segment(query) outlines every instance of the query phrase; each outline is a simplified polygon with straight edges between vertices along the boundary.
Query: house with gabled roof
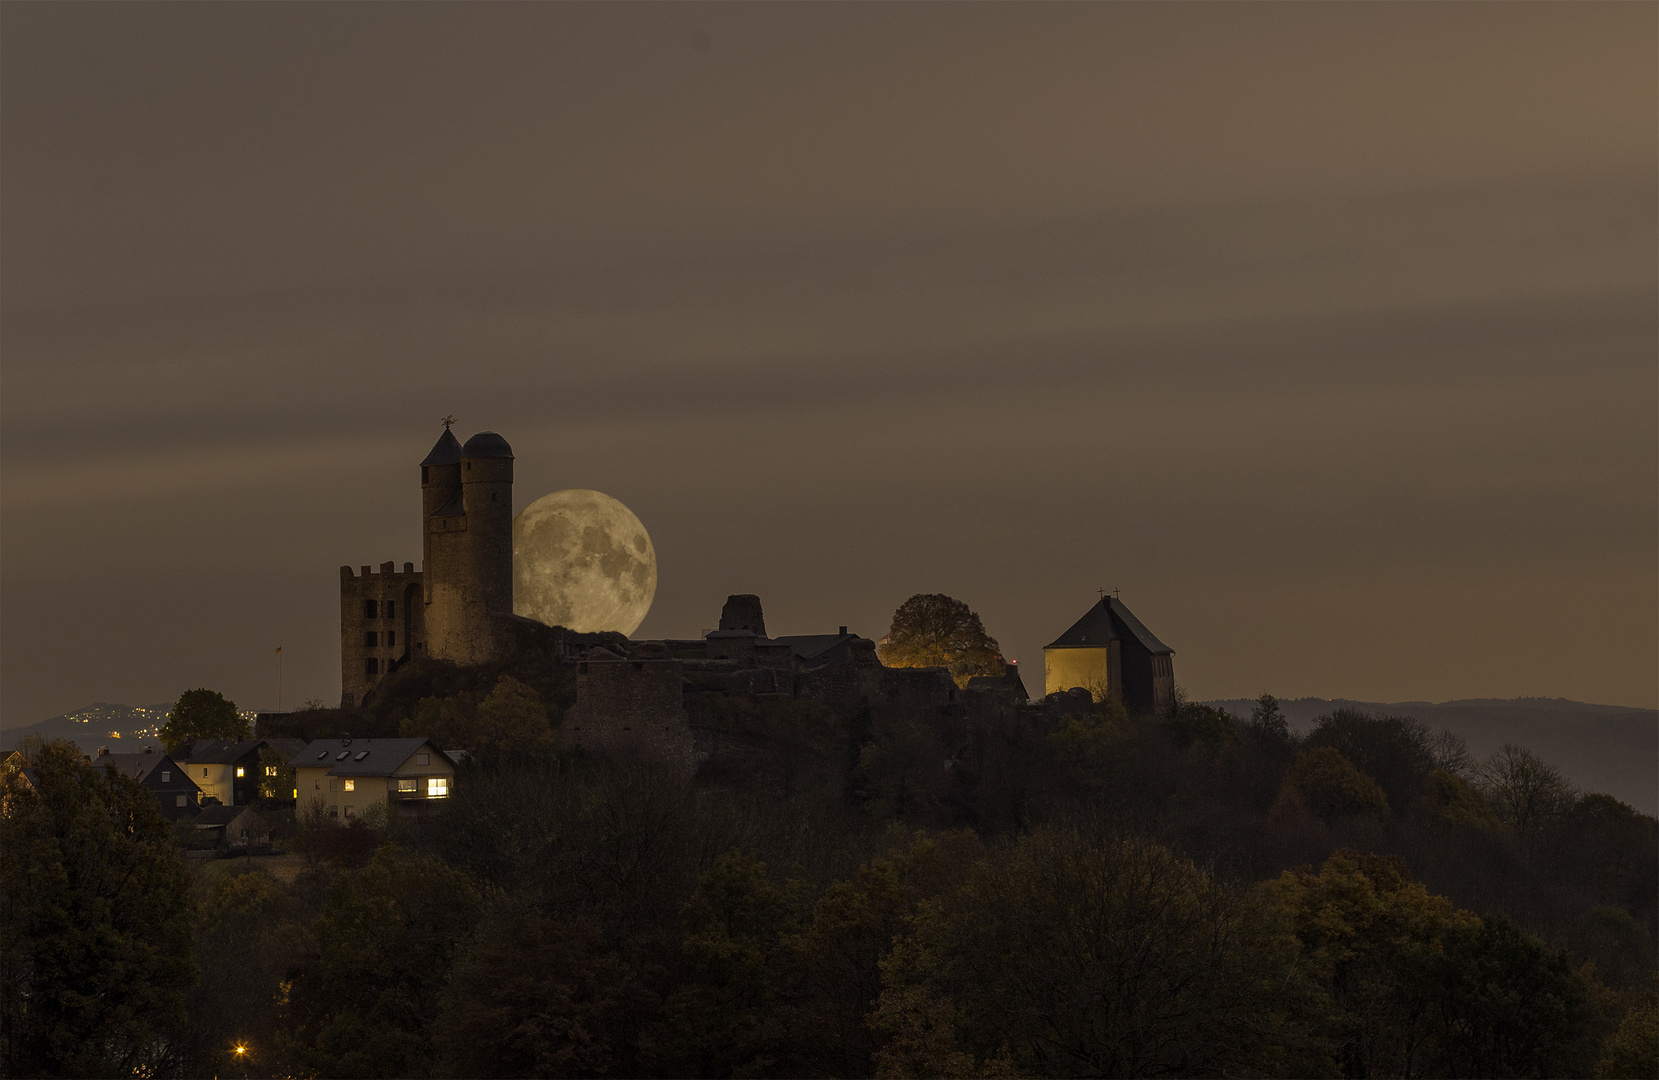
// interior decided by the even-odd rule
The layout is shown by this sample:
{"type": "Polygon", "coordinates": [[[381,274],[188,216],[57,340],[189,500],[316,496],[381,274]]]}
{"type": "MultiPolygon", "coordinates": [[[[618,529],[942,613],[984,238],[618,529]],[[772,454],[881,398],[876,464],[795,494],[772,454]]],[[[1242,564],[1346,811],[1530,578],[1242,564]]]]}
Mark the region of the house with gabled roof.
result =
{"type": "Polygon", "coordinates": [[[1116,596],[1105,596],[1057,639],[1044,648],[1045,694],[1076,688],[1088,689],[1097,700],[1116,700],[1132,712],[1169,716],[1175,712],[1173,649],[1162,643],[1116,596]]]}
{"type": "Polygon", "coordinates": [[[140,753],[109,753],[107,748],[101,748],[91,763],[97,768],[112,769],[139,782],[157,798],[163,816],[171,821],[193,818],[201,808],[201,790],[186,774],[185,770],[167,754],[154,752],[153,748],[147,747],[140,753]]]}
{"type": "Polygon", "coordinates": [[[315,739],[287,763],[294,769],[297,809],[303,813],[314,806],[325,816],[343,822],[363,816],[372,807],[383,804],[388,811],[416,817],[425,816],[450,795],[456,769],[455,760],[428,740],[423,738],[315,739]]]}
{"type": "MultiPolygon", "coordinates": [[[[263,739],[231,740],[199,739],[179,747],[172,755],[202,790],[204,798],[216,798],[223,805],[249,805],[258,799],[261,783],[268,778],[275,778],[276,768],[262,753],[268,749],[277,752],[285,762],[304,748],[303,740],[285,739],[263,739]]],[[[285,801],[287,791],[279,792],[278,801],[285,801]]]]}

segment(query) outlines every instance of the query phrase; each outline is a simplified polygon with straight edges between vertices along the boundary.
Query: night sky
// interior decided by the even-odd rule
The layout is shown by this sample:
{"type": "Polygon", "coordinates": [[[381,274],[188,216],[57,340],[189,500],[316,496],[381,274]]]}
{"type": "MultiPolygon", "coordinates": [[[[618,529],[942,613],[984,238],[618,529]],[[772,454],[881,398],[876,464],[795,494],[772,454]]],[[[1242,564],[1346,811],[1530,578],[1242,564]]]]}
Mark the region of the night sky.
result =
{"type": "Polygon", "coordinates": [[[493,428],[515,447],[517,508],[559,487],[598,488],[625,502],[650,529],[661,563],[656,604],[636,636],[692,636],[714,626],[727,593],[759,592],[772,633],[882,632],[910,593],[943,591],[970,603],[1040,692],[1042,648],[1110,588],[1176,652],[1176,679],[1194,699],[1274,693],[1393,701],[1529,694],[1652,707],[1659,692],[1659,270],[1659,11],[1653,4],[1190,5],[9,5],[0,13],[0,375],[0,718],[23,725],[95,700],[149,704],[204,684],[251,708],[276,706],[276,645],[285,646],[285,703],[339,700],[338,567],[420,560],[418,465],[452,412],[461,438],[493,428]]]}

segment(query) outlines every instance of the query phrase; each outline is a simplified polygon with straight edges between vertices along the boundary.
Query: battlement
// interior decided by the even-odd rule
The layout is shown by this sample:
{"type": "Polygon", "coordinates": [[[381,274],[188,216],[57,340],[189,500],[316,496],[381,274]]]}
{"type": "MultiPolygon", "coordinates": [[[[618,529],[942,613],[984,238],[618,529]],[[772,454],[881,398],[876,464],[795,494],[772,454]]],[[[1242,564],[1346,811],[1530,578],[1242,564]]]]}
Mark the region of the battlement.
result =
{"type": "Polygon", "coordinates": [[[356,574],[350,565],[340,567],[342,585],[359,580],[366,581],[372,578],[404,582],[420,580],[422,572],[415,570],[413,562],[404,561],[402,571],[397,571],[395,561],[387,561],[380,564],[378,569],[367,565],[361,567],[361,575],[356,574]]]}

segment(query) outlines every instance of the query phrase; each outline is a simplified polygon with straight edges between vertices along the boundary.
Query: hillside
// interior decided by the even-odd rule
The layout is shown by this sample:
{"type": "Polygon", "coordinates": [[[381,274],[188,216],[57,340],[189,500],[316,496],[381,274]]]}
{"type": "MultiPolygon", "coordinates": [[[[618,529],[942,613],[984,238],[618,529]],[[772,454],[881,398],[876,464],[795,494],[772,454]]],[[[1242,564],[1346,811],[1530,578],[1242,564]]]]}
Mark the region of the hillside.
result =
{"type": "Polygon", "coordinates": [[[171,701],[147,706],[131,706],[123,704],[97,703],[26,726],[0,728],[0,750],[15,749],[23,737],[34,733],[44,740],[65,739],[74,742],[86,753],[95,753],[97,748],[115,741],[155,739],[172,705],[171,701]]]}
{"type": "MultiPolygon", "coordinates": [[[[1306,731],[1317,718],[1343,708],[1379,715],[1410,716],[1436,730],[1445,728],[1464,738],[1473,758],[1482,759],[1507,742],[1523,746],[1542,756],[1580,789],[1610,794],[1648,815],[1659,813],[1659,710],[1592,704],[1558,698],[1466,699],[1437,703],[1415,701],[1384,703],[1339,699],[1301,698],[1279,702],[1294,731],[1306,731]]],[[[1243,698],[1205,702],[1246,718],[1255,702],[1243,698]]]]}

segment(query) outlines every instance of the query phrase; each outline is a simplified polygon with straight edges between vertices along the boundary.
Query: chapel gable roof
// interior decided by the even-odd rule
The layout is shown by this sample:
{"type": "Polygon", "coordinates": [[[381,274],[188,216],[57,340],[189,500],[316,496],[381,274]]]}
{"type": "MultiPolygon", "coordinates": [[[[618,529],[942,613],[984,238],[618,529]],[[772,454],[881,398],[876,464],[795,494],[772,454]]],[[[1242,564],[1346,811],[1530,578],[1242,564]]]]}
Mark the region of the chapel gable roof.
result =
{"type": "Polygon", "coordinates": [[[1160,641],[1115,597],[1105,597],[1094,605],[1070,628],[1044,649],[1075,648],[1099,648],[1108,646],[1111,640],[1136,640],[1152,654],[1173,654],[1173,650],[1160,641]]]}

